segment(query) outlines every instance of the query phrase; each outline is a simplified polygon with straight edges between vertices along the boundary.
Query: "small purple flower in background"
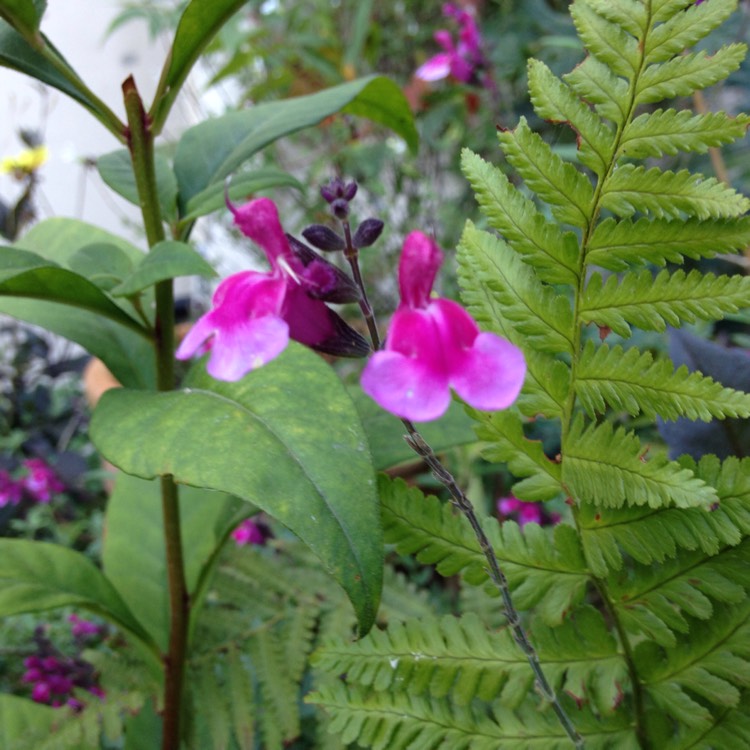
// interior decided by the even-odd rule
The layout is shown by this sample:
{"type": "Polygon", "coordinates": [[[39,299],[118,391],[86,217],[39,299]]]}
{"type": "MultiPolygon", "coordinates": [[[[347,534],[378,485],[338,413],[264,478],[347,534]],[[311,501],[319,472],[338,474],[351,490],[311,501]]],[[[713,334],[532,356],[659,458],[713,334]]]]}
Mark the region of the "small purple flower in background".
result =
{"type": "Polygon", "coordinates": [[[214,294],[211,310],[196,321],[176,352],[177,359],[188,359],[208,346],[210,353],[207,369],[210,375],[220,380],[235,381],[278,356],[291,338],[321,352],[342,356],[365,356],[369,350],[367,342],[324,303],[356,301],[359,291],[340,270],[315,254],[312,250],[284,233],[275,204],[267,198],[258,198],[238,208],[228,203],[236,224],[244,234],[261,246],[271,265],[271,272],[246,271],[230,276],[221,283],[214,294]]]}
{"type": "Polygon", "coordinates": [[[65,487],[53,470],[43,459],[33,458],[22,461],[23,467],[28,471],[27,475],[21,478],[20,483],[24,491],[34,500],[41,503],[48,503],[54,495],[64,491],[65,487]]]}
{"type": "Polygon", "coordinates": [[[0,470],[0,507],[11,505],[18,505],[22,497],[23,491],[23,487],[21,483],[13,479],[9,473],[5,470],[0,470]]]}
{"type": "Polygon", "coordinates": [[[454,19],[460,27],[457,44],[448,30],[435,31],[434,39],[444,51],[430,58],[416,70],[415,76],[425,81],[434,81],[453,76],[456,80],[466,83],[471,83],[476,81],[479,70],[484,66],[485,62],[481,49],[481,38],[474,18],[469,12],[447,2],[443,7],[443,15],[454,19]]]}
{"type": "Polygon", "coordinates": [[[550,523],[555,524],[560,521],[560,516],[556,513],[551,513],[547,520],[542,511],[542,505],[539,503],[522,501],[512,496],[500,498],[497,502],[497,509],[501,519],[513,518],[521,527],[528,523],[544,524],[546,520],[550,523]]]}
{"type": "Polygon", "coordinates": [[[75,614],[70,614],[68,620],[71,624],[71,632],[74,638],[78,640],[85,640],[100,635],[102,631],[101,626],[93,622],[81,618],[75,614]]]}
{"type": "Polygon", "coordinates": [[[384,349],[374,354],[363,371],[361,382],[363,390],[382,407],[400,417],[416,421],[430,421],[438,418],[448,409],[451,388],[468,404],[478,409],[492,411],[507,408],[515,401],[523,384],[526,368],[522,351],[494,333],[481,333],[476,323],[460,305],[450,300],[430,297],[434,279],[444,257],[434,241],[420,232],[413,232],[405,239],[399,267],[400,304],[393,316],[384,349]]]}
{"type": "Polygon", "coordinates": [[[263,524],[258,523],[252,519],[244,519],[234,530],[231,535],[237,546],[254,545],[264,545],[269,533],[263,524]]]}

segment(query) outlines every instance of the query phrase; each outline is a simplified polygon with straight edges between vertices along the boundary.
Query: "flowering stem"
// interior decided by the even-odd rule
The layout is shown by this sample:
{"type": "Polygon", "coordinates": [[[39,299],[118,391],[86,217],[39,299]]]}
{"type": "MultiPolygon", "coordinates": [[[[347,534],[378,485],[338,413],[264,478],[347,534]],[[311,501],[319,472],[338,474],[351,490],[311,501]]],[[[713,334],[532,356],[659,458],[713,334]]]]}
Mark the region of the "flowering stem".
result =
{"type": "Polygon", "coordinates": [[[359,303],[360,308],[368,328],[373,348],[376,351],[381,348],[381,342],[373,310],[368,298],[364,282],[358,262],[358,249],[353,245],[350,226],[348,220],[342,220],[342,224],[344,231],[346,244],[344,254],[351,268],[353,277],[362,294],[359,303]]]}
{"type": "MultiPolygon", "coordinates": [[[[179,750],[184,669],[187,647],[187,631],[189,619],[189,596],[186,585],[181,537],[179,500],[177,487],[171,475],[164,475],[160,480],[169,594],[170,624],[168,652],[164,656],[165,683],[162,740],[162,750],[179,750]]],[[[128,142],[147,239],[151,247],[165,238],[158,197],[153,159],[153,131],[132,77],[122,84],[128,123],[128,142]]],[[[173,390],[175,381],[174,364],[174,302],[172,281],[168,280],[155,284],[156,312],[154,331],[154,342],[157,372],[157,386],[160,391],[173,390]]]]}
{"type": "MultiPolygon", "coordinates": [[[[410,448],[425,461],[435,477],[450,493],[452,503],[466,518],[470,524],[488,565],[488,575],[500,593],[503,603],[504,613],[512,630],[516,642],[523,652],[535,676],[536,684],[543,699],[550,703],[566,733],[576,748],[584,748],[584,741],[560,702],[555,690],[546,678],[537,654],[523,626],[518,612],[513,603],[508,583],[489,540],[477,516],[473,506],[454,478],[410,420],[400,418],[407,431],[405,439],[410,448]]],[[[370,331],[373,349],[381,349],[381,343],[372,309],[368,301],[358,263],[357,249],[352,247],[348,224],[343,221],[346,241],[346,257],[352,267],[354,278],[362,293],[360,304],[363,314],[367,308],[370,317],[365,316],[370,331]]]]}

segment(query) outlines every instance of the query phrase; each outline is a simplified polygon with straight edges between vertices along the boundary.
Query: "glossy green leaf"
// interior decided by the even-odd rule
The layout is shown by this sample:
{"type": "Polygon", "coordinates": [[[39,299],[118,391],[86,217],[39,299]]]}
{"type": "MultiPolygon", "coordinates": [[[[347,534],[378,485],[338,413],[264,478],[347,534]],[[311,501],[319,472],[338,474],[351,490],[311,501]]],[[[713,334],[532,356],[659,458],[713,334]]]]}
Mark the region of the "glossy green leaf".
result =
{"type": "Polygon", "coordinates": [[[199,253],[186,243],[168,240],[156,244],[131,274],[110,292],[115,296],[128,296],[133,295],[161,281],[182,276],[191,276],[196,275],[209,278],[217,274],[211,265],[205,261],[199,253]]]}
{"type": "Polygon", "coordinates": [[[382,580],[382,544],[378,503],[371,460],[358,415],[340,380],[324,361],[307,349],[292,343],[280,357],[235,383],[216,382],[206,374],[202,366],[196,367],[184,391],[155,394],[118,389],[105,394],[94,413],[91,428],[92,438],[105,457],[128,473],[147,478],[170,473],[178,483],[219,490],[250,501],[282,522],[310,547],[349,595],[364,633],[372,626],[378,604],[382,580]]]}
{"type": "Polygon", "coordinates": [[[81,308],[96,313],[138,333],[143,331],[142,326],[119,307],[91,281],[80,275],[51,263],[34,253],[11,247],[0,248],[0,296],[11,296],[38,299],[81,308]]]}
{"type": "MultiPolygon", "coordinates": [[[[405,462],[420,460],[404,439],[406,429],[399,419],[379,406],[358,387],[352,387],[349,392],[354,401],[368,439],[375,469],[381,471],[405,462]]],[[[477,443],[477,438],[474,432],[474,422],[466,413],[463,406],[457,402],[453,402],[444,416],[436,421],[419,425],[419,431],[435,451],[441,451],[463,445],[477,443]]]]}
{"type": "MultiPolygon", "coordinates": [[[[271,168],[266,168],[243,174],[238,174],[233,177],[228,191],[230,199],[234,201],[240,201],[259,191],[282,187],[290,187],[300,190],[304,189],[302,184],[293,176],[283,171],[271,168]]],[[[215,182],[190,199],[186,207],[187,214],[183,217],[182,221],[191,221],[225,207],[225,190],[223,182],[215,182]]]]}
{"type": "Polygon", "coordinates": [[[104,617],[133,634],[148,645],[150,640],[127,606],[110,583],[91,561],[82,554],[60,545],[21,539],[0,539],[0,618],[22,613],[39,612],[65,606],[83,607],[104,617]]]}
{"type": "Polygon", "coordinates": [[[30,1],[32,0],[3,0],[0,3],[0,16],[6,21],[26,36],[33,36],[38,30],[45,4],[30,1]]]}
{"type": "Polygon", "coordinates": [[[85,277],[101,289],[108,292],[131,273],[133,268],[133,261],[123,249],[110,243],[93,243],[83,247],[70,258],[68,265],[75,272],[85,277]]]}
{"type": "MultiPolygon", "coordinates": [[[[105,574],[147,632],[162,649],[167,647],[169,622],[167,578],[159,481],[147,481],[122,473],[117,478],[115,489],[108,502],[103,550],[103,566],[105,574]]],[[[224,494],[185,486],[181,492],[181,526],[187,587],[192,597],[204,568],[237,519],[237,505],[248,506],[224,494]]]]}
{"type": "Polygon", "coordinates": [[[177,147],[174,166],[179,186],[181,211],[185,212],[190,200],[214,183],[220,183],[259,150],[277,139],[318,123],[330,115],[340,112],[366,117],[389,127],[404,138],[411,149],[416,149],[418,138],[409,106],[400,88],[392,80],[382,77],[367,77],[309,95],[260,105],[238,112],[233,112],[202,123],[186,131],[177,147]]]}
{"type": "Polygon", "coordinates": [[[212,38],[228,19],[244,4],[247,0],[190,0],[180,19],[160,83],[160,93],[154,103],[151,113],[158,126],[165,120],[169,110],[188,74],[203,50],[212,38]]]}
{"type": "MultiPolygon", "coordinates": [[[[102,179],[109,187],[130,202],[137,206],[140,202],[129,153],[126,149],[120,149],[97,158],[97,168],[102,179]]],[[[162,216],[165,221],[170,222],[176,220],[177,202],[177,181],[168,160],[163,154],[156,152],[154,156],[154,163],[159,200],[162,216]]]]}
{"type": "Polygon", "coordinates": [[[49,733],[59,715],[58,710],[48,706],[36,703],[29,699],[9,694],[0,694],[0,748],[10,748],[31,747],[30,743],[34,741],[41,742],[49,733]]]}

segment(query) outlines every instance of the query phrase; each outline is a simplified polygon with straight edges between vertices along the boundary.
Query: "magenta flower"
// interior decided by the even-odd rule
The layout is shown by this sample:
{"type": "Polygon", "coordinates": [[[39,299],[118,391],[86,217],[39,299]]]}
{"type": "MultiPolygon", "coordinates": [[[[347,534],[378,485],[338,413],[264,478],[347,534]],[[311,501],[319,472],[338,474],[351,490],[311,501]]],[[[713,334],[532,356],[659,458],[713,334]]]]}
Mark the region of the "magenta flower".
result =
{"type": "Polygon", "coordinates": [[[79,639],[86,639],[100,634],[101,629],[99,625],[93,622],[81,618],[75,614],[68,615],[68,620],[71,624],[71,632],[74,638],[79,639]]]}
{"type": "Polygon", "coordinates": [[[36,501],[42,503],[48,503],[54,494],[63,492],[65,487],[53,470],[43,459],[37,458],[23,460],[23,465],[29,474],[21,478],[20,483],[25,492],[36,501]]]}
{"type": "Polygon", "coordinates": [[[435,242],[420,232],[412,232],[405,240],[399,267],[399,282],[401,302],[392,319],[384,350],[374,353],[363,372],[361,382],[363,390],[385,409],[403,418],[418,421],[434,420],[442,415],[449,407],[451,388],[468,404],[478,409],[491,411],[506,408],[517,398],[524,381],[526,367],[522,351],[494,333],[481,333],[476,323],[460,305],[450,300],[430,297],[433,281],[444,257],[435,242]]]}
{"type": "Polygon", "coordinates": [[[23,488],[20,482],[15,481],[6,470],[0,470],[0,508],[9,505],[17,505],[20,501],[22,497],[23,488]]]}
{"type": "Polygon", "coordinates": [[[267,198],[258,198],[238,208],[228,204],[234,215],[235,222],[243,233],[262,247],[271,265],[271,272],[246,271],[230,276],[219,285],[212,300],[212,309],[197,321],[183,340],[176,352],[177,359],[187,359],[209,347],[210,355],[207,370],[216,379],[236,382],[251,370],[270,362],[283,351],[290,338],[322,352],[342,356],[364,356],[369,350],[368,343],[327,306],[324,302],[345,302],[358,300],[359,291],[343,272],[317,255],[312,249],[284,234],[275,204],[267,198]]]}
{"type": "Polygon", "coordinates": [[[452,17],[459,25],[458,43],[454,43],[451,33],[447,30],[437,30],[433,38],[444,51],[430,58],[416,70],[415,76],[425,81],[434,81],[453,76],[456,80],[466,83],[474,82],[478,72],[485,64],[481,48],[481,38],[475,20],[470,13],[447,2],[443,7],[443,16],[452,17]]]}
{"type": "Polygon", "coordinates": [[[237,546],[254,545],[261,545],[265,544],[266,536],[262,527],[251,519],[244,519],[234,530],[231,535],[237,546]]]}
{"type": "Polygon", "coordinates": [[[515,515],[519,525],[522,526],[531,522],[540,524],[542,520],[541,506],[537,503],[522,501],[512,496],[510,497],[500,498],[497,503],[498,511],[502,517],[507,517],[515,515]]]}

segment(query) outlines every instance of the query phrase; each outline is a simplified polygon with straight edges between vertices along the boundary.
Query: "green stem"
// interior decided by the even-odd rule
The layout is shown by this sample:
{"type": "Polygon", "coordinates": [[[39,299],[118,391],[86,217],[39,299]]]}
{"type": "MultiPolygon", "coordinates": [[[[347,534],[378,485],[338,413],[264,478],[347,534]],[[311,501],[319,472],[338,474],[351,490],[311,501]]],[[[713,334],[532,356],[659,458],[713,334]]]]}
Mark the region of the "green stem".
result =
{"type": "MultiPolygon", "coordinates": [[[[165,684],[162,745],[162,750],[179,750],[180,742],[181,714],[190,602],[185,577],[180,521],[179,497],[177,487],[171,475],[160,477],[169,592],[170,626],[168,653],[164,657],[165,684]]],[[[144,224],[149,246],[153,246],[165,238],[158,197],[153,154],[153,136],[148,118],[132,77],[123,83],[123,92],[128,122],[128,141],[144,224]]],[[[154,337],[158,390],[167,391],[174,389],[174,298],[172,281],[168,280],[155,284],[156,311],[154,337]]]]}

